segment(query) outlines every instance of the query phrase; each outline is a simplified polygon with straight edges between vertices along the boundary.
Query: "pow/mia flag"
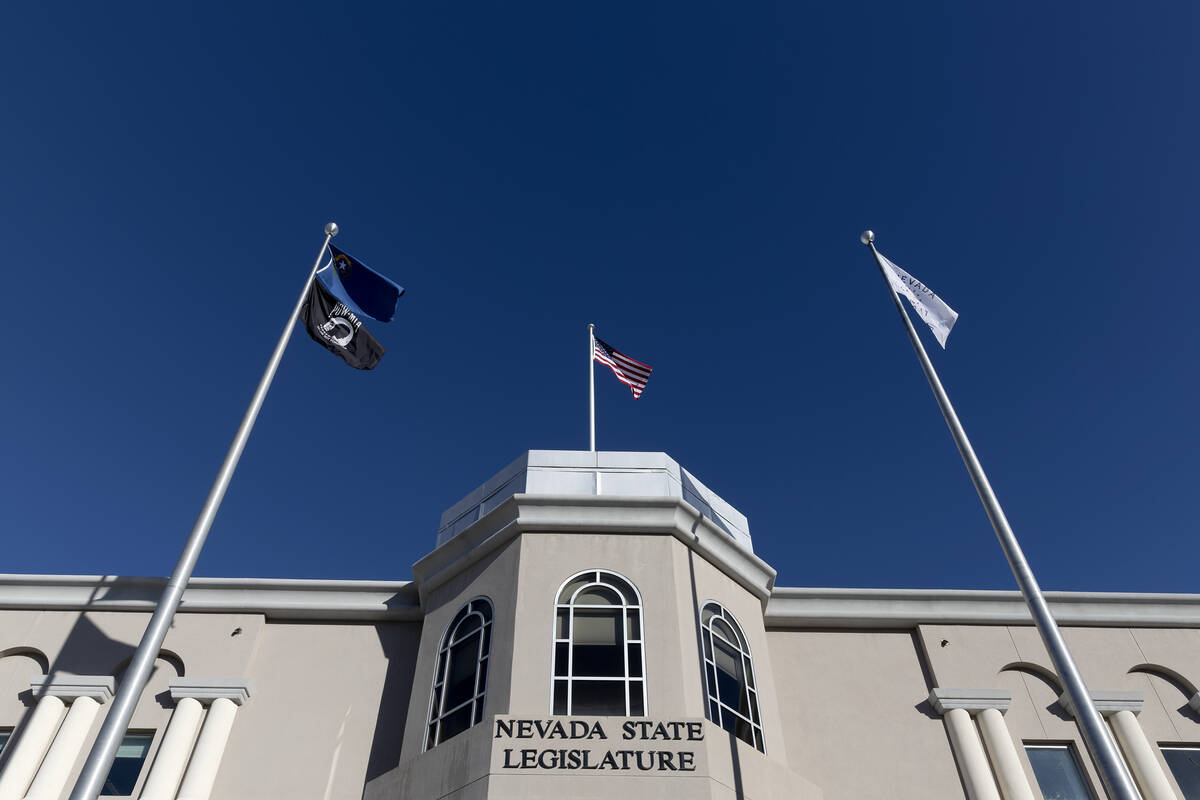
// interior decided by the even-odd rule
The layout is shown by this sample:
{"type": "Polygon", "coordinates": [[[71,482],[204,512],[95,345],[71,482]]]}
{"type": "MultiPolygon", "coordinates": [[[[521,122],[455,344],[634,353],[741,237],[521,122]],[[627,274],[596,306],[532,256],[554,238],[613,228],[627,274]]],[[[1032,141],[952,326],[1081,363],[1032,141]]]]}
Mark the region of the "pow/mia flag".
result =
{"type": "Polygon", "coordinates": [[[348,364],[358,369],[370,370],[376,366],[386,351],[362,324],[357,315],[351,311],[332,294],[318,281],[314,281],[301,315],[311,338],[340,357],[348,364]]]}

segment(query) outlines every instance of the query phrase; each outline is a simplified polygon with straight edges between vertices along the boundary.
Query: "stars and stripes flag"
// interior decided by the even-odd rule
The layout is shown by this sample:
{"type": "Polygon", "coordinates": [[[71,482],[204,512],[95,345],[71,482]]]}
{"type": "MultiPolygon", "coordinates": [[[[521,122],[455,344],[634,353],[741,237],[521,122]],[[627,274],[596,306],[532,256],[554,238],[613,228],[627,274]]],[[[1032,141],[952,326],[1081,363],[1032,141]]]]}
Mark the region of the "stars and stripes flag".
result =
{"type": "Polygon", "coordinates": [[[635,399],[640,398],[652,371],[652,367],[620,352],[598,338],[594,338],[593,351],[594,360],[610,367],[617,379],[631,388],[632,393],[635,399]]]}

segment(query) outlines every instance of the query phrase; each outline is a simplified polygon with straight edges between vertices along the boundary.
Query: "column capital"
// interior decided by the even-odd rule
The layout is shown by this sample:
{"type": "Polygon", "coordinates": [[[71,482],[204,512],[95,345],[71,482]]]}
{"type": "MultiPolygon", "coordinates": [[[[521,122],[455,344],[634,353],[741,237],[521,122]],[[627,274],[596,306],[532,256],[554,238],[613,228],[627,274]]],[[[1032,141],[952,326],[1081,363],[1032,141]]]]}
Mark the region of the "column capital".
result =
{"type": "Polygon", "coordinates": [[[207,679],[177,678],[169,681],[168,686],[172,699],[176,702],[185,698],[193,698],[205,704],[209,704],[216,699],[228,699],[240,706],[247,701],[251,693],[250,681],[243,679],[207,679]]]}
{"type": "Polygon", "coordinates": [[[933,688],[928,698],[931,705],[937,713],[944,716],[950,709],[963,708],[973,715],[991,707],[1002,712],[1008,709],[1013,696],[1008,690],[990,689],[933,688]]]}
{"type": "MultiPolygon", "coordinates": [[[[1127,710],[1135,714],[1139,713],[1142,709],[1144,701],[1144,693],[1139,691],[1095,690],[1090,693],[1093,703],[1100,714],[1104,716],[1109,716],[1120,711],[1127,710]]],[[[1064,691],[1058,698],[1058,702],[1071,717],[1077,717],[1077,711],[1068,693],[1064,691]]]]}
{"type": "Polygon", "coordinates": [[[39,676],[33,679],[30,684],[33,695],[37,697],[46,696],[56,696],[67,702],[82,697],[89,697],[102,704],[113,698],[115,687],[115,678],[108,676],[68,675],[55,674],[39,676]]]}

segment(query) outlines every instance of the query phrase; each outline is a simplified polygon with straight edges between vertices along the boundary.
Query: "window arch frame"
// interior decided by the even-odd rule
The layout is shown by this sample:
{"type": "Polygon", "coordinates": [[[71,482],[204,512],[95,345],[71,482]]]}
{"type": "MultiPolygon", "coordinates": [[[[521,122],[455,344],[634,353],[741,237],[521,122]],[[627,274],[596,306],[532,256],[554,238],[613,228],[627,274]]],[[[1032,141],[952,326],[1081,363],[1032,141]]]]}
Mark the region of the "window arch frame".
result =
{"type": "Polygon", "coordinates": [[[622,681],[625,699],[623,712],[611,716],[643,717],[648,715],[644,614],[641,594],[635,583],[614,569],[592,568],[574,573],[562,582],[556,590],[552,630],[552,647],[550,693],[550,710],[553,715],[570,715],[583,713],[594,716],[611,715],[575,711],[575,684],[579,682],[606,681],[622,681]],[[597,608],[618,609],[621,617],[621,645],[623,664],[623,676],[588,676],[575,674],[575,615],[578,608],[597,608]],[[622,601],[620,605],[579,604],[575,603],[585,591],[598,586],[614,591],[622,601]],[[568,587],[588,576],[593,578],[574,587],[569,597],[564,597],[568,587]],[[567,661],[560,670],[560,661],[565,651],[567,661]],[[637,657],[631,660],[631,647],[636,647],[637,657]],[[619,583],[606,582],[603,576],[610,576],[619,583]],[[565,629],[559,622],[565,616],[565,629]],[[622,586],[628,587],[629,598],[622,586]]]}
{"type": "MultiPolygon", "coordinates": [[[[707,600],[701,606],[700,611],[705,693],[705,715],[713,723],[765,754],[765,738],[762,722],[758,687],[752,654],[743,629],[732,612],[716,600],[707,600]],[[742,670],[738,688],[739,700],[746,700],[749,717],[721,700],[717,678],[714,635],[735,650],[742,670]],[[713,620],[719,620],[732,630],[736,642],[729,641],[729,637],[713,629],[713,620]],[[749,739],[739,731],[739,721],[749,726],[749,739]],[[727,715],[733,716],[732,727],[725,724],[727,715]]],[[[722,674],[729,675],[725,670],[720,670],[722,674]]]]}
{"type": "Polygon", "coordinates": [[[428,711],[423,751],[427,751],[482,722],[486,699],[494,614],[494,608],[490,598],[481,595],[473,598],[462,605],[447,625],[435,658],[435,664],[428,711]],[[474,691],[469,699],[446,708],[448,678],[453,664],[452,652],[455,646],[467,641],[478,635],[472,686],[474,691]],[[444,720],[469,707],[468,725],[445,736],[442,734],[444,720]],[[473,617],[480,620],[478,626],[456,635],[473,617]]]}

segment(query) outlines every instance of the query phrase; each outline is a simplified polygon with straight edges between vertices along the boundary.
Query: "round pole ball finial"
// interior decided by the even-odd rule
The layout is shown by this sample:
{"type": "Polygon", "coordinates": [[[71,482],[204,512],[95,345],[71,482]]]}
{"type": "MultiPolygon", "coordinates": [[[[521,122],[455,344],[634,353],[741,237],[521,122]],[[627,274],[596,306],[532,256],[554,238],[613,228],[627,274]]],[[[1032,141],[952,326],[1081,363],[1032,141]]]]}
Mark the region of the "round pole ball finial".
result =
{"type": "Polygon", "coordinates": [[[870,230],[866,230],[861,234],[860,238],[861,242],[865,245],[871,244],[874,240],[874,233],[870,230]]]}
{"type": "Polygon", "coordinates": [[[332,237],[337,235],[339,231],[338,225],[333,222],[329,222],[325,227],[325,231],[327,235],[332,237]]]}

